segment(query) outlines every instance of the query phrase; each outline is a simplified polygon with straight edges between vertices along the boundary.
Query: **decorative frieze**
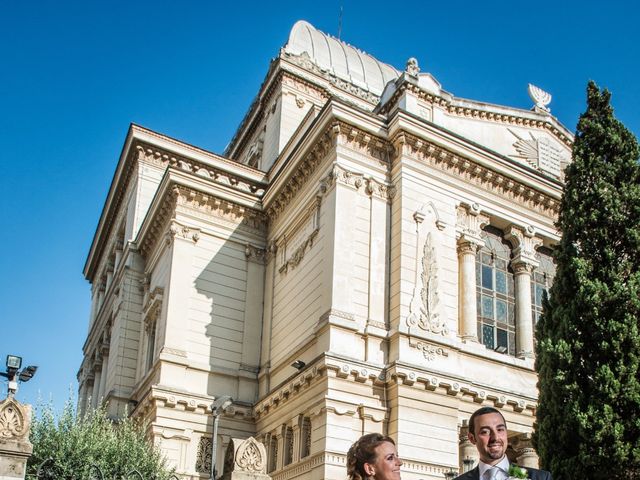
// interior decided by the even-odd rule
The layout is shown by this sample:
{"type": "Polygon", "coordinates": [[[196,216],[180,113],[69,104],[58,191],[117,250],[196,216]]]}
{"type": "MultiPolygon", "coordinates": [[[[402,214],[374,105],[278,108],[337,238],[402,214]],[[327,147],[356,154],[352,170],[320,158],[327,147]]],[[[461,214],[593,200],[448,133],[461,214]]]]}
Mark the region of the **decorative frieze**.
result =
{"type": "Polygon", "coordinates": [[[411,156],[432,166],[462,178],[471,183],[499,194],[510,200],[539,211],[547,216],[556,217],[559,211],[559,200],[551,197],[527,185],[495,172],[468,159],[457,155],[436,145],[413,136],[403,131],[395,137],[393,142],[396,148],[396,153],[398,157],[405,155],[411,156]]]}

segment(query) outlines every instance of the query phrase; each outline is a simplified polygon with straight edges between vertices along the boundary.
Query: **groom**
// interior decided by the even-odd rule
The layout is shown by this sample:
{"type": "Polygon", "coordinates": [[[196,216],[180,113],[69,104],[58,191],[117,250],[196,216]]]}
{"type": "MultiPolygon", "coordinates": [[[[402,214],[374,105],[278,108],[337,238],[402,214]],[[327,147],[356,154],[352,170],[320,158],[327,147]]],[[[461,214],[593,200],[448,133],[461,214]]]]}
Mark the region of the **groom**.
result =
{"type": "MultiPolygon", "coordinates": [[[[474,412],[470,417],[468,438],[476,447],[479,453],[480,460],[478,466],[459,476],[454,480],[507,480],[510,464],[505,453],[508,443],[506,422],[500,412],[492,407],[482,407],[474,412]]],[[[529,480],[552,480],[551,474],[546,471],[529,468],[525,468],[529,480]]]]}

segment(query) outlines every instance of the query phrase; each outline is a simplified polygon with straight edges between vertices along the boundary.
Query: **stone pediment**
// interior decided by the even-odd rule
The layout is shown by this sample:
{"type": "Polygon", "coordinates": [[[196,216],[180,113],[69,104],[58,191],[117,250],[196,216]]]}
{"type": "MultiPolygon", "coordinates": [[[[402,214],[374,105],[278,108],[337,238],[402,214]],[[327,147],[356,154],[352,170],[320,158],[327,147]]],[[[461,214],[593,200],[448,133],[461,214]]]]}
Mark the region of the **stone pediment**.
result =
{"type": "Polygon", "coordinates": [[[499,154],[556,179],[561,179],[564,168],[571,160],[571,147],[567,137],[561,138],[553,132],[553,124],[528,118],[526,116],[518,117],[501,113],[478,112],[476,116],[446,112],[440,115],[435,112],[433,122],[443,127],[499,154]]]}

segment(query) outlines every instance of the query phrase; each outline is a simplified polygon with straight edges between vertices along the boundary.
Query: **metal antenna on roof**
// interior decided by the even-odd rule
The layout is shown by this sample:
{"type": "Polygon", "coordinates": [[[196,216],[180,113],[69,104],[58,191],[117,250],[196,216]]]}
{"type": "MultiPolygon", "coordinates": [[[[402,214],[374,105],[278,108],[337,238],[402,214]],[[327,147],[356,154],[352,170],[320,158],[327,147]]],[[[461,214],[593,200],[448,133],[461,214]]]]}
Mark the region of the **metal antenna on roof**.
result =
{"type": "Polygon", "coordinates": [[[340,41],[341,35],[342,25],[343,11],[343,7],[341,4],[340,9],[338,27],[338,32],[337,37],[340,41]]]}

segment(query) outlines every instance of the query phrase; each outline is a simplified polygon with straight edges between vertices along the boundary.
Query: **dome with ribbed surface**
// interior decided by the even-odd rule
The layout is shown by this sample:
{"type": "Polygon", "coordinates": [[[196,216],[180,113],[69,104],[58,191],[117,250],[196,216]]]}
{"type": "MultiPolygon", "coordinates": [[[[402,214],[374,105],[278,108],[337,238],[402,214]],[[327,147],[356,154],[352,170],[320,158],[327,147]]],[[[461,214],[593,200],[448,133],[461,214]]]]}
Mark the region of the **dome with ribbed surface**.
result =
{"type": "Polygon", "coordinates": [[[385,86],[389,81],[394,80],[399,76],[399,72],[391,66],[381,62],[370,55],[318,30],[306,21],[300,20],[293,26],[287,43],[284,48],[285,52],[295,55],[300,55],[306,52],[312,62],[321,69],[357,86],[367,90],[375,95],[380,96],[385,86]]]}

